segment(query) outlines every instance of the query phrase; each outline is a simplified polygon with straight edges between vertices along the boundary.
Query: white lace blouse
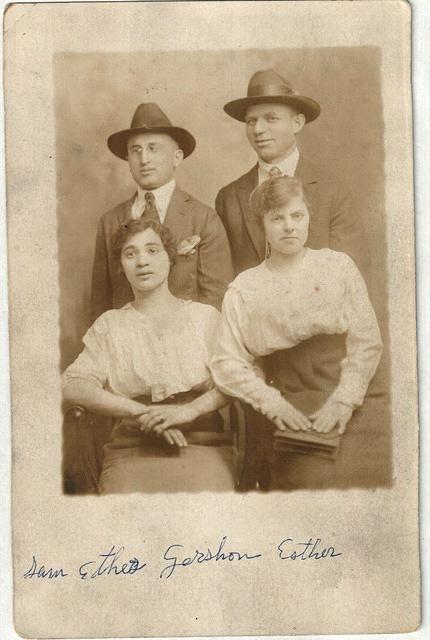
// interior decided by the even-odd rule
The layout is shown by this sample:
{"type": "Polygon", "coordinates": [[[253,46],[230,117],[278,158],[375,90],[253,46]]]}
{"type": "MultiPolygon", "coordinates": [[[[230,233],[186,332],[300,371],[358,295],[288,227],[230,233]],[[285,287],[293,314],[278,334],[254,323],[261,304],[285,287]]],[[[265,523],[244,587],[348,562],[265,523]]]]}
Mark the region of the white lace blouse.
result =
{"type": "Polygon", "coordinates": [[[302,341],[317,335],[346,334],[346,355],[341,364],[340,380],[331,398],[354,408],[361,405],[380,358],[382,347],[381,338],[376,318],[368,296],[365,283],[355,264],[346,254],[328,249],[314,250],[308,248],[298,269],[288,276],[270,271],[265,262],[240,274],[231,284],[224,298],[217,350],[210,364],[213,378],[220,390],[246,402],[264,414],[271,414],[281,399],[280,391],[266,384],[257,361],[258,357],[293,347],[302,341]]]}
{"type": "Polygon", "coordinates": [[[174,394],[194,389],[205,389],[211,386],[211,377],[207,364],[213,353],[220,313],[211,306],[184,299],[182,306],[172,315],[166,330],[158,335],[142,313],[138,312],[130,303],[119,309],[107,311],[98,318],[83,338],[85,349],[63,374],[63,385],[76,378],[89,381],[116,394],[130,398],[147,395],[152,397],[153,402],[161,401],[174,394]]]}

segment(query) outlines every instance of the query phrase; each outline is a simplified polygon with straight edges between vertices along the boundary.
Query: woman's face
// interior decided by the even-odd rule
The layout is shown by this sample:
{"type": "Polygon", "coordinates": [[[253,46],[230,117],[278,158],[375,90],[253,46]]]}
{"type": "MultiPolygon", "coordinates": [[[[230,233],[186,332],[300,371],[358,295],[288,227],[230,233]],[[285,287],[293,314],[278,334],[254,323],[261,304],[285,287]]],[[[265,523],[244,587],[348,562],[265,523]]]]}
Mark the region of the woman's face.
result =
{"type": "Polygon", "coordinates": [[[305,244],[308,236],[309,221],[310,217],[308,208],[301,197],[298,196],[293,198],[286,204],[275,210],[273,210],[265,215],[263,222],[266,238],[273,250],[282,254],[291,255],[300,251],[305,244]]]}
{"type": "Polygon", "coordinates": [[[121,251],[121,266],[134,292],[140,292],[151,291],[159,286],[167,280],[170,267],[169,257],[164,247],[160,238],[153,229],[150,228],[137,233],[128,239],[124,244],[121,251]]]}

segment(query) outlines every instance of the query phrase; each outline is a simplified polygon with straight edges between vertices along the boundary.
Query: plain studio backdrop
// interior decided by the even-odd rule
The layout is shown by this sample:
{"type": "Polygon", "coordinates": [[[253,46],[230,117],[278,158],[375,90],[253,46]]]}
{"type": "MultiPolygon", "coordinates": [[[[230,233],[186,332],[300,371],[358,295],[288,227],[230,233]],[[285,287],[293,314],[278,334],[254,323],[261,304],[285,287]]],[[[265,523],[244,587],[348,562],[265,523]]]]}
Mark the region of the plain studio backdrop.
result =
{"type": "Polygon", "coordinates": [[[89,325],[89,302],[92,264],[98,220],[104,212],[130,197],[135,189],[127,163],[115,157],[108,149],[106,140],[111,133],[129,127],[135,107],[142,102],[155,102],[163,109],[174,125],[186,128],[195,136],[197,143],[194,153],[182,163],[176,175],[180,186],[213,208],[218,190],[250,169],[257,159],[246,138],[245,125],[229,117],[222,109],[226,102],[246,95],[249,78],[257,70],[271,67],[286,78],[298,92],[316,99],[321,104],[321,116],[315,121],[305,126],[298,138],[299,147],[313,162],[333,172],[350,187],[355,199],[355,212],[362,217],[372,260],[373,282],[369,285],[381,325],[385,325],[386,253],[385,236],[383,119],[380,85],[380,50],[375,47],[341,48],[290,49],[205,52],[56,54],[54,60],[56,131],[56,163],[58,210],[58,253],[60,288],[61,368],[67,366],[82,349],[82,337],[89,325]]]}

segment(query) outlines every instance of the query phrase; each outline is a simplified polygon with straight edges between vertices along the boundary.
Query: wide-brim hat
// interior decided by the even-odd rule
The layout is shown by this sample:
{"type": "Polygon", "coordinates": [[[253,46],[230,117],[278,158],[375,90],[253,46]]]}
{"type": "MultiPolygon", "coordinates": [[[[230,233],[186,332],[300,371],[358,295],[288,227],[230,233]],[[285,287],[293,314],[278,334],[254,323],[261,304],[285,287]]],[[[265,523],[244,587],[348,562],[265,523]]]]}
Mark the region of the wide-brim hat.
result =
{"type": "Polygon", "coordinates": [[[321,109],[319,104],[314,100],[299,93],[281,76],[272,69],[268,69],[255,72],[249,81],[247,97],[231,101],[223,107],[226,113],[237,120],[244,122],[246,121],[246,111],[249,106],[268,103],[278,103],[293,107],[305,115],[306,123],[311,122],[319,116],[321,109]]]}
{"type": "Polygon", "coordinates": [[[107,141],[107,145],[113,154],[122,159],[126,160],[128,155],[127,146],[128,139],[132,134],[145,133],[162,133],[167,134],[176,141],[179,147],[183,152],[185,157],[189,156],[193,151],[196,145],[195,139],[187,130],[173,125],[161,109],[154,103],[142,103],[137,108],[132,119],[130,128],[122,130],[111,135],[107,141]]]}

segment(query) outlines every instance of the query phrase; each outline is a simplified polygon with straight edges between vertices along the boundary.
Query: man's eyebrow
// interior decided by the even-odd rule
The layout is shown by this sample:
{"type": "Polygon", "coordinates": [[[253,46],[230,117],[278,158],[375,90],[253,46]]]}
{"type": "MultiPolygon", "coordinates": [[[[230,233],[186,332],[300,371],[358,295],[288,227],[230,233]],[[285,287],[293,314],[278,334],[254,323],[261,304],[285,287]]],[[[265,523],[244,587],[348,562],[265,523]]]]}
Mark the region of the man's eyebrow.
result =
{"type": "MultiPolygon", "coordinates": [[[[275,111],[267,111],[262,114],[263,117],[277,115],[279,114],[275,111]]],[[[249,120],[254,119],[258,117],[257,115],[248,115],[250,116],[246,116],[246,120],[249,120]]]]}
{"type": "MultiPolygon", "coordinates": [[[[150,141],[146,143],[146,146],[157,146],[161,144],[159,141],[150,141]]],[[[128,147],[131,149],[139,148],[142,148],[142,145],[138,143],[135,143],[131,145],[128,147]]]]}

